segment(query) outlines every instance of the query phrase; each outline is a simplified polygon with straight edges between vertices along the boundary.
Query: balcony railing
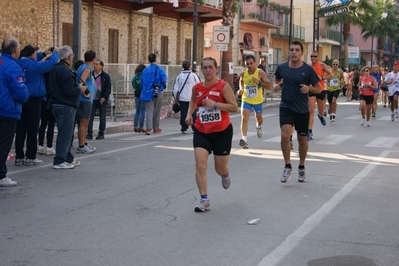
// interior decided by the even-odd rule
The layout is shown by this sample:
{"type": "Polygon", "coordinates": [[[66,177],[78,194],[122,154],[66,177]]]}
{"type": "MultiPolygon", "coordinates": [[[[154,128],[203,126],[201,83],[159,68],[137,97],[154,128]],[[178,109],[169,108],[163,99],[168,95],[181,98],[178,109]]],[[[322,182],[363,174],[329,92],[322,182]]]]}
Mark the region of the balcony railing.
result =
{"type": "Polygon", "coordinates": [[[251,3],[243,2],[241,3],[240,14],[240,18],[243,23],[246,20],[251,20],[256,22],[265,23],[271,24],[275,26],[282,26],[284,14],[275,10],[269,6],[261,6],[255,3],[251,3]]]}
{"type": "MultiPolygon", "coordinates": [[[[339,31],[335,30],[328,29],[324,28],[320,28],[319,31],[319,37],[322,38],[331,40],[339,42],[341,41],[341,35],[339,31]]],[[[353,45],[353,36],[352,33],[349,37],[349,45],[353,45]]]]}
{"type": "MultiPolygon", "coordinates": [[[[216,8],[222,8],[223,2],[223,0],[201,0],[197,2],[201,5],[208,6],[210,6],[216,8]]],[[[193,0],[192,2],[194,2],[193,0]]]]}
{"type": "MultiPolygon", "coordinates": [[[[297,25],[292,25],[292,38],[298,39],[301,40],[305,40],[305,27],[304,27],[297,25]]],[[[271,34],[275,36],[284,37],[289,37],[289,25],[284,25],[284,29],[279,28],[271,30],[271,34]]]]}

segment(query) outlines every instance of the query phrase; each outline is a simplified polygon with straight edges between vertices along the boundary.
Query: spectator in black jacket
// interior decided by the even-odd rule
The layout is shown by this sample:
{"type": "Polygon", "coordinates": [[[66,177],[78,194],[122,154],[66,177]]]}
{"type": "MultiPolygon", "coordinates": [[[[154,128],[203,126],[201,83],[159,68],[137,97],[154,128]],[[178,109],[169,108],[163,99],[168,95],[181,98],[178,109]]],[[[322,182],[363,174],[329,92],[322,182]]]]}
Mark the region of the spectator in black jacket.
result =
{"type": "Polygon", "coordinates": [[[50,93],[50,102],[53,114],[57,124],[58,133],[56,143],[56,153],[53,162],[53,169],[72,169],[76,166],[80,165],[80,162],[75,161],[74,157],[70,151],[71,137],[72,136],[76,110],[79,105],[79,94],[86,92],[87,87],[77,83],[76,74],[72,71],[71,67],[74,55],[71,47],[66,45],[61,47],[59,50],[59,54],[60,62],[55,65],[51,71],[49,79],[50,93]]]}
{"type": "Polygon", "coordinates": [[[111,90],[111,83],[110,76],[103,70],[104,64],[102,60],[96,59],[93,67],[94,71],[92,72],[95,82],[97,89],[95,96],[94,96],[90,120],[88,127],[88,131],[86,139],[93,139],[93,122],[96,110],[99,109],[99,117],[100,121],[98,134],[96,139],[104,139],[104,133],[106,126],[106,107],[111,90]]]}

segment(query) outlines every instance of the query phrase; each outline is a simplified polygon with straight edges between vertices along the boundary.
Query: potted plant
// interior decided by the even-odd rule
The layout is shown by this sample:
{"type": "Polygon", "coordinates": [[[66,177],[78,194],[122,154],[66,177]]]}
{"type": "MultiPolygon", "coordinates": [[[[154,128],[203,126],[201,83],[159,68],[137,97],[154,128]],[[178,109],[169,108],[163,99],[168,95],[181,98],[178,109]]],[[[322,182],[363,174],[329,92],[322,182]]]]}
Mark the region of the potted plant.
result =
{"type": "Polygon", "coordinates": [[[261,8],[262,8],[269,5],[269,0],[258,0],[257,3],[261,8]]]}

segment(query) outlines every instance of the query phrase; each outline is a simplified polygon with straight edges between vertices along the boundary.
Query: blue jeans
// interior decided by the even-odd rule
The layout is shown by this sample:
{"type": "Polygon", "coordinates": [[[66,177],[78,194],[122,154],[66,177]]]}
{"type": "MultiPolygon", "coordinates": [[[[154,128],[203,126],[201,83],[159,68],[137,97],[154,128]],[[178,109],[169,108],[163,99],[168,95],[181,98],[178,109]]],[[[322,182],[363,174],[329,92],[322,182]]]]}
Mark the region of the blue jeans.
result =
{"type": "Polygon", "coordinates": [[[145,102],[144,102],[140,100],[140,97],[135,97],[135,100],[136,112],[134,116],[134,128],[144,128],[145,110],[146,112],[145,102]]]}
{"type": "Polygon", "coordinates": [[[93,134],[93,122],[95,115],[96,110],[98,109],[99,111],[99,121],[100,119],[98,135],[104,135],[104,133],[106,126],[106,103],[100,104],[100,100],[93,100],[92,108],[90,118],[90,122],[89,122],[87,134],[93,134]]]}
{"type": "Polygon", "coordinates": [[[72,154],[70,150],[71,146],[71,137],[73,134],[75,117],[76,113],[76,108],[74,107],[62,105],[52,105],[52,111],[54,116],[57,124],[58,131],[56,143],[56,152],[55,156],[53,160],[53,165],[57,165],[66,162],[70,163],[74,160],[74,156],[72,154]]]}
{"type": "Polygon", "coordinates": [[[7,176],[7,170],[6,163],[8,155],[12,146],[14,136],[17,123],[17,119],[12,118],[0,117],[0,179],[2,179],[7,176]]]}

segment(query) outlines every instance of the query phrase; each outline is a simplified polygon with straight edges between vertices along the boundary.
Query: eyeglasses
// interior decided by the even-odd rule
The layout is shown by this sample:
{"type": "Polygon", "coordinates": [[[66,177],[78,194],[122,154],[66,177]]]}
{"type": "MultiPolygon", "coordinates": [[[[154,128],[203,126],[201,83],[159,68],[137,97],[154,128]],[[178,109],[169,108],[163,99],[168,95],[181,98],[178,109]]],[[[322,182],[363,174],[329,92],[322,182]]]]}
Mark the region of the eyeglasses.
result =
{"type": "Polygon", "coordinates": [[[371,72],[369,70],[365,70],[364,72],[371,72]]]}
{"type": "Polygon", "coordinates": [[[340,64],[332,64],[338,66],[340,64]]]}
{"type": "Polygon", "coordinates": [[[313,58],[317,58],[319,56],[312,56],[312,55],[309,57],[313,58]]]}

